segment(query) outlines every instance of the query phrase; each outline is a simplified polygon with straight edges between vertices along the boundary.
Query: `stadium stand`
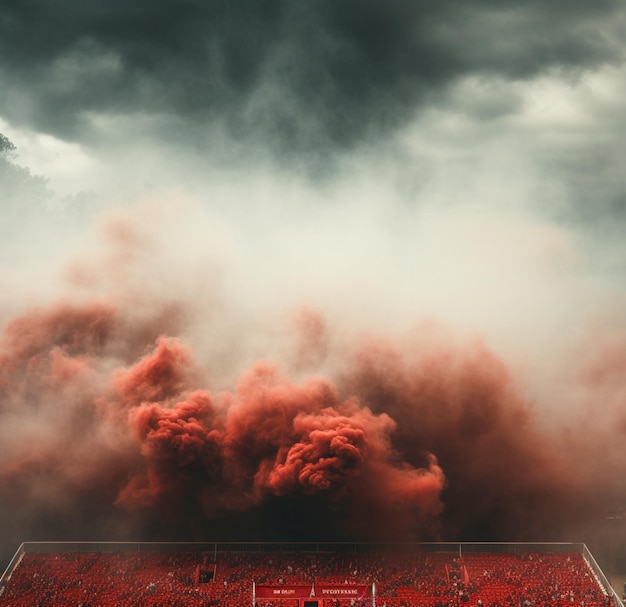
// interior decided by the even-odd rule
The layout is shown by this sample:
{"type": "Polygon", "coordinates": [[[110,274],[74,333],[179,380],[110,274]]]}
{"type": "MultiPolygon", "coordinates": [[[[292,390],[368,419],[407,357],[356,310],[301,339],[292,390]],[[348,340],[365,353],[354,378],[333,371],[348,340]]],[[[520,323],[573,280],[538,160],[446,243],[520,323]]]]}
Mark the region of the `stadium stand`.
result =
{"type": "Polygon", "coordinates": [[[146,544],[24,543],[0,580],[0,607],[133,607],[139,605],[147,607],[513,607],[624,607],[586,548],[579,544],[537,545],[501,544],[414,544],[410,545],[320,544],[146,544]]]}

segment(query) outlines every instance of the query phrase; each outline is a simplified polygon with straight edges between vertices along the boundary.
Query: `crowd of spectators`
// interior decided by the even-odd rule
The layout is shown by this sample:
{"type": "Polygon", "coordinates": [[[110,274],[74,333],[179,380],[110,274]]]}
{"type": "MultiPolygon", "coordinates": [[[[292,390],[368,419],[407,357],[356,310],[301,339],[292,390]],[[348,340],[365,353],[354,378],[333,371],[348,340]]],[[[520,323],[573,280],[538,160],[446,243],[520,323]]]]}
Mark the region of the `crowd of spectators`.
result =
{"type": "MultiPolygon", "coordinates": [[[[612,601],[580,554],[556,554],[533,553],[519,555],[475,554],[462,557],[448,553],[390,552],[242,553],[154,552],[44,553],[26,552],[9,578],[0,585],[0,607],[231,607],[252,607],[254,600],[253,585],[338,585],[345,584],[375,586],[375,607],[612,607],[612,601]]],[[[319,599],[321,607],[372,607],[373,599],[369,592],[367,597],[356,599],[319,599]]],[[[256,600],[256,607],[300,607],[297,599],[256,600]]]]}

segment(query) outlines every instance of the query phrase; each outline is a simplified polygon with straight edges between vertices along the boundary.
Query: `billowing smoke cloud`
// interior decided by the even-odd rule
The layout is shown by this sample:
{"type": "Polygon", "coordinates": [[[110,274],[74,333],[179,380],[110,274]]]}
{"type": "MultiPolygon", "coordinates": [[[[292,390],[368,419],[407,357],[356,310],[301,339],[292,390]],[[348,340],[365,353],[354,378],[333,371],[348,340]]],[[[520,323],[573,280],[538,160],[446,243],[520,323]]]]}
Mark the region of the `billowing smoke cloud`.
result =
{"type": "MultiPolygon", "coordinates": [[[[144,283],[143,293],[127,279],[150,256],[147,241],[114,220],[112,252],[92,268],[90,288],[112,280],[115,289],[106,300],[78,298],[28,311],[7,323],[0,345],[0,503],[4,534],[15,543],[27,538],[212,539],[333,539],[386,540],[427,539],[512,540],[578,539],[626,497],[611,479],[625,471],[619,454],[602,459],[608,448],[617,448],[622,435],[620,343],[600,347],[571,371],[583,402],[602,394],[608,405],[597,423],[579,402],[554,427],[544,422],[502,360],[481,343],[426,324],[411,338],[400,339],[334,330],[321,313],[304,308],[284,328],[272,359],[253,360],[239,355],[225,366],[216,364],[224,347],[238,349],[232,334],[206,357],[199,348],[207,337],[193,335],[198,326],[192,301],[176,303],[144,283]],[[125,278],[117,276],[106,259],[125,259],[125,278]]],[[[81,266],[73,265],[69,277],[85,288],[81,266]]],[[[232,314],[223,309],[217,315],[222,323],[232,314]]]]}
{"type": "Polygon", "coordinates": [[[434,455],[426,454],[425,462],[416,467],[402,460],[392,443],[395,421],[384,412],[375,414],[358,400],[358,394],[342,400],[332,382],[314,378],[298,384],[282,377],[271,363],[259,362],[239,380],[233,392],[213,394],[201,385],[202,372],[194,364],[192,354],[173,338],[158,337],[146,354],[138,355],[137,334],[149,335],[147,328],[130,328],[121,311],[102,304],[65,305],[28,314],[8,324],[2,343],[3,464],[0,474],[4,509],[22,502],[35,518],[55,504],[63,504],[85,517],[95,500],[113,508],[122,521],[126,512],[148,512],[147,516],[184,523],[183,513],[191,511],[206,518],[206,534],[211,528],[211,519],[232,510],[245,512],[261,505],[268,497],[292,496],[303,499],[313,496],[326,505],[325,513],[336,510],[346,522],[352,511],[360,522],[352,532],[367,537],[374,520],[389,520],[382,528],[419,533],[421,522],[433,519],[440,513],[444,475],[434,455]],[[398,529],[396,516],[402,516],[403,525],[398,529]]]}

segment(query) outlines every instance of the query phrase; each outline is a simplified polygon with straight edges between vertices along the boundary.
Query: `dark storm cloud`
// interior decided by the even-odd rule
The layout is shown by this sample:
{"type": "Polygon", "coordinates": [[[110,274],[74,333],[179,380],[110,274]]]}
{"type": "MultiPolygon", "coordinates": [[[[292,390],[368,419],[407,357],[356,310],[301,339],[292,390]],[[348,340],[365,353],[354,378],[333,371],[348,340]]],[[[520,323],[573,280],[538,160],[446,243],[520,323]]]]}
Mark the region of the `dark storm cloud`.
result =
{"type": "Polygon", "coordinates": [[[126,116],[141,121],[156,136],[185,140],[192,136],[200,144],[209,136],[210,126],[217,124],[236,140],[270,142],[275,150],[300,152],[350,148],[373,137],[386,135],[407,122],[421,105],[432,101],[437,91],[457,78],[473,73],[492,73],[505,78],[526,78],[553,67],[584,68],[615,60],[618,52],[606,28],[621,4],[611,0],[590,3],[474,0],[469,2],[396,0],[390,2],[325,0],[297,2],[261,0],[253,2],[227,1],[103,2],[70,0],[63,3],[4,1],[0,13],[0,113],[14,123],[79,141],[93,135],[97,116],[126,116]]]}

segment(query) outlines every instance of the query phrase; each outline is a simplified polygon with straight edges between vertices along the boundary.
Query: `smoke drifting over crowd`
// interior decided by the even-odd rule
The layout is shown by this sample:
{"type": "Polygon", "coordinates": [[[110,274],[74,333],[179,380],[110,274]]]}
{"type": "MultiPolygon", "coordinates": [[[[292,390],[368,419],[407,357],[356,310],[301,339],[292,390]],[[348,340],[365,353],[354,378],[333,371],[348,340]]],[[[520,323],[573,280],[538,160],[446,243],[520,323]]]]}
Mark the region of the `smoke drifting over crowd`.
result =
{"type": "Polygon", "coordinates": [[[609,551],[623,530],[610,527],[626,510],[625,404],[626,319],[624,315],[625,125],[624,6],[619,2],[332,2],[223,2],[99,3],[68,0],[53,10],[46,2],[4,2],[0,12],[0,238],[0,545],[6,557],[25,539],[304,540],[583,540],[609,551]]]}
{"type": "MultiPolygon", "coordinates": [[[[97,536],[194,539],[350,539],[373,540],[440,539],[563,539],[577,527],[605,517],[607,506],[625,498],[620,484],[612,480],[624,472],[623,460],[607,457],[607,447],[619,448],[623,435],[623,415],[619,406],[596,426],[565,414],[556,427],[549,427],[516,385],[504,362],[477,339],[460,338],[428,322],[409,336],[395,340],[374,333],[330,328],[322,315],[306,309],[264,339],[282,342],[270,358],[241,355],[226,366],[220,350],[240,347],[233,335],[222,337],[216,354],[194,332],[202,315],[192,302],[160,300],[146,286],[143,300],[134,289],[97,300],[82,297],[33,309],[7,322],[1,343],[2,463],[0,474],[3,519],[14,542],[26,537],[97,536]]],[[[578,389],[619,384],[619,345],[608,359],[589,364],[578,389]]],[[[121,274],[148,257],[139,245],[128,258],[128,251],[107,252],[106,258],[127,257],[121,274]]],[[[227,323],[231,311],[216,304],[205,319],[207,325],[227,323]]],[[[127,234],[114,245],[124,250],[130,237],[115,221],[115,233],[127,234]]],[[[112,265],[92,263],[91,282],[98,283],[97,272],[112,265]]],[[[68,275],[73,282],[85,272],[73,263],[68,275]]],[[[118,288],[127,280],[116,273],[113,279],[118,288]]]]}

